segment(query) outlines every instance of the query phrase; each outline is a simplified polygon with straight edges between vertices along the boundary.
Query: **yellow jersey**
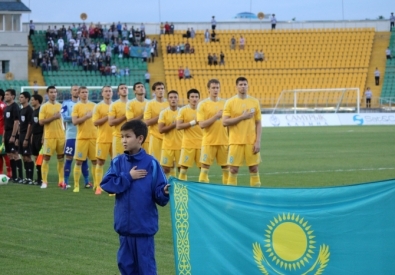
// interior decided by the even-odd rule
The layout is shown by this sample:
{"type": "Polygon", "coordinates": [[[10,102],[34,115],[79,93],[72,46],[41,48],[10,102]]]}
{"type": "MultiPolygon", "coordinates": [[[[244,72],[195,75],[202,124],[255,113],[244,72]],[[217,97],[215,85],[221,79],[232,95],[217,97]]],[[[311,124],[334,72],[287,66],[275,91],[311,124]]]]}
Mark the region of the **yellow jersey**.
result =
{"type": "MultiPolygon", "coordinates": [[[[93,121],[91,116],[90,118],[81,123],[76,126],[77,128],[77,134],[76,139],[96,139],[97,137],[97,128],[94,126],[93,121]]],[[[86,115],[87,112],[92,112],[92,117],[93,115],[93,111],[95,107],[96,104],[90,101],[86,103],[81,103],[83,102],[79,101],[73,107],[71,116],[74,117],[80,118],[86,115]]]]}
{"type": "MultiPolygon", "coordinates": [[[[163,102],[159,102],[155,99],[148,102],[147,103],[145,107],[143,120],[144,119],[145,120],[157,117],[159,116],[160,112],[169,107],[169,104],[167,100],[163,102]]],[[[155,137],[160,139],[164,139],[163,138],[162,134],[159,133],[158,124],[154,124],[154,125],[149,126],[149,133],[155,137]]]]}
{"type": "MultiPolygon", "coordinates": [[[[44,138],[47,139],[65,139],[65,134],[62,117],[58,119],[54,120],[44,125],[44,138]]],[[[47,102],[41,106],[39,114],[39,120],[47,119],[51,117],[57,113],[60,113],[62,105],[57,102],[53,103],[47,102]]]]}
{"type": "MultiPolygon", "coordinates": [[[[227,128],[222,125],[222,119],[218,119],[212,124],[208,127],[202,129],[203,137],[202,142],[202,146],[211,145],[228,145],[228,133],[227,128]]],[[[209,97],[199,103],[197,109],[197,121],[204,121],[212,117],[217,114],[219,110],[224,110],[224,106],[226,101],[227,100],[218,98],[218,101],[212,101],[209,97]]]]}
{"type": "MultiPolygon", "coordinates": [[[[202,138],[202,131],[198,124],[194,125],[194,126],[184,129],[183,137],[182,142],[182,148],[199,149],[201,148],[202,138]]],[[[177,120],[177,121],[181,121],[184,123],[186,123],[197,119],[197,111],[196,109],[192,109],[189,104],[180,109],[178,113],[177,120]]]]}
{"type": "Polygon", "coordinates": [[[146,99],[145,98],[143,102],[141,102],[135,98],[133,99],[128,101],[127,103],[126,112],[126,116],[127,120],[130,120],[143,114],[144,114],[144,110],[148,100],[146,99]]]}
{"type": "MultiPolygon", "coordinates": [[[[126,110],[126,102],[124,102],[119,99],[111,104],[109,108],[108,116],[110,117],[119,118],[123,116],[125,116],[126,110]]],[[[113,131],[112,134],[115,137],[121,137],[121,130],[120,130],[123,124],[124,123],[121,123],[115,126],[112,126],[113,131]]]]}
{"type": "MultiPolygon", "coordinates": [[[[97,143],[112,143],[112,131],[111,127],[108,122],[107,120],[105,123],[99,126],[97,126],[97,143]]],[[[108,117],[108,113],[110,105],[105,103],[104,101],[100,101],[95,107],[93,111],[93,113],[92,120],[94,124],[96,121],[105,117],[108,117]]]]}
{"type": "Polygon", "coordinates": [[[223,113],[223,117],[228,115],[231,119],[237,117],[241,115],[246,111],[254,111],[255,115],[250,119],[243,120],[236,124],[228,127],[229,131],[229,145],[234,144],[243,145],[247,144],[252,145],[256,142],[256,130],[255,126],[256,122],[261,121],[261,114],[259,101],[253,97],[249,96],[245,99],[240,99],[238,95],[236,95],[226,101],[223,113]]]}
{"type": "MultiPolygon", "coordinates": [[[[180,131],[175,128],[170,131],[166,133],[163,134],[163,138],[162,149],[176,150],[180,150],[181,149],[181,145],[183,133],[183,131],[180,131]]],[[[174,123],[175,125],[177,116],[179,110],[178,108],[174,111],[169,108],[171,107],[168,107],[160,113],[158,123],[164,123],[165,126],[168,126],[174,123]]]]}

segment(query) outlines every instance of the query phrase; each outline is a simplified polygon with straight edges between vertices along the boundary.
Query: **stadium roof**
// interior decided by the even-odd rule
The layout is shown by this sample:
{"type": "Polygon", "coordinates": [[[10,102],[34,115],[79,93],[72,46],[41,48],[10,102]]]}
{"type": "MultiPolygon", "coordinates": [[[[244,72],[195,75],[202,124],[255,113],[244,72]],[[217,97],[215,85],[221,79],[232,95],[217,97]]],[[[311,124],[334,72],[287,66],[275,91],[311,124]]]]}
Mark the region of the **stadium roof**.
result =
{"type": "Polygon", "coordinates": [[[19,1],[0,1],[0,11],[9,11],[14,12],[12,11],[23,12],[31,12],[31,10],[23,3],[19,1]]]}

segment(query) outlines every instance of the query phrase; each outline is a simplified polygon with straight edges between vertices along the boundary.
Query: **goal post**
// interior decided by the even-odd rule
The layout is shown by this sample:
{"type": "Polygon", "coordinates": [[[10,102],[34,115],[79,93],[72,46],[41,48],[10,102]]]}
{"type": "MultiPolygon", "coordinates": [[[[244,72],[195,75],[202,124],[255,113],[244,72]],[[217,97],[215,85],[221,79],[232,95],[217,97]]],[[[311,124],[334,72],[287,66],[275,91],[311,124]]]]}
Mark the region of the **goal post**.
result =
{"type": "Polygon", "coordinates": [[[305,89],[283,90],[280,94],[272,113],[311,113],[309,112],[321,113],[355,112],[358,113],[360,112],[361,97],[359,88],[337,88],[335,89],[305,89]]]}

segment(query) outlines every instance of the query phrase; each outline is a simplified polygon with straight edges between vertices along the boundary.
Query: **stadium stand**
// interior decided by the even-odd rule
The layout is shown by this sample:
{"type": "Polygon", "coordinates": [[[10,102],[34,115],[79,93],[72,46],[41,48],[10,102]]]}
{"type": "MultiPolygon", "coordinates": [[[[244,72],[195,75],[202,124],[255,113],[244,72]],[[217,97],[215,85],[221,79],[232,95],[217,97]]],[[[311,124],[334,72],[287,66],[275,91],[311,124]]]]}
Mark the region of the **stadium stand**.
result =
{"type": "MultiPolygon", "coordinates": [[[[384,98],[391,98],[392,96],[392,103],[395,99],[395,60],[394,56],[391,60],[387,60],[386,63],[386,70],[384,78],[383,86],[381,96],[383,100],[387,100],[384,98]]],[[[392,56],[395,51],[395,31],[394,29],[391,33],[390,42],[389,46],[391,50],[392,54],[392,56]]]]}
{"type": "Polygon", "coordinates": [[[26,80],[0,80],[0,89],[1,89],[5,90],[10,88],[14,89],[19,92],[21,87],[24,86],[29,86],[28,81],[26,80]]]}
{"type": "MultiPolygon", "coordinates": [[[[195,47],[195,54],[166,54],[166,48],[162,47],[166,80],[168,88],[182,91],[182,98],[185,104],[186,91],[193,87],[206,91],[206,83],[209,78],[216,77],[221,81],[222,89],[222,97],[227,98],[235,94],[235,77],[242,75],[246,76],[252,84],[249,91],[251,95],[260,99],[263,107],[272,107],[282,90],[297,89],[308,89],[356,87],[363,91],[365,86],[375,30],[371,28],[346,28],[344,29],[320,29],[266,30],[246,30],[242,31],[230,30],[216,31],[219,42],[211,43],[204,43],[204,31],[198,31],[195,39],[190,39],[189,43],[195,47]],[[207,60],[208,53],[220,53],[222,50],[225,55],[225,66],[209,66],[207,60]],[[178,80],[177,68],[188,66],[192,72],[194,79],[178,80]],[[245,50],[230,49],[230,39],[235,36],[238,45],[240,35],[246,38],[245,50]],[[265,62],[254,62],[254,54],[255,50],[263,50],[265,57],[265,62]]],[[[182,37],[182,32],[177,32],[173,35],[161,35],[161,45],[176,45],[187,40],[182,37]]]]}

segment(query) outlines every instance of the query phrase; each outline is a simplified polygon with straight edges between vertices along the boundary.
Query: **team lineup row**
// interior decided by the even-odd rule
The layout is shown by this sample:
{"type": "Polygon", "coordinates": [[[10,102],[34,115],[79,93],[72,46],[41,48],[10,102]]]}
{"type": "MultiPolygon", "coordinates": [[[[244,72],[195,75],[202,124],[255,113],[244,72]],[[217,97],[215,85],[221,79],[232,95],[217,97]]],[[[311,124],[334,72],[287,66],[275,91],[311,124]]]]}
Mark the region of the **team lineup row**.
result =
{"type": "Polygon", "coordinates": [[[258,166],[261,160],[260,152],[261,132],[261,115],[259,101],[248,95],[248,80],[240,76],[236,81],[237,95],[227,100],[219,98],[220,84],[218,80],[212,79],[207,82],[208,98],[201,100],[201,93],[195,89],[187,91],[188,105],[178,108],[178,92],[173,90],[166,93],[164,83],[158,81],[152,85],[153,100],[145,100],[145,89],[142,83],[135,83],[133,87],[135,98],[128,101],[128,87],[124,84],[119,84],[117,91],[120,100],[112,102],[113,91],[110,86],[104,86],[101,93],[103,100],[97,104],[88,100],[89,91],[85,86],[71,86],[71,99],[61,104],[57,102],[57,88],[50,85],[47,89],[48,102],[41,105],[43,98],[39,95],[30,96],[28,92],[20,93],[21,110],[15,100],[15,91],[11,89],[6,90],[3,97],[7,106],[2,109],[4,113],[4,141],[5,149],[10,161],[13,181],[22,182],[22,163],[18,155],[22,155],[26,173],[25,183],[33,183],[33,174],[34,166],[31,155],[38,156],[41,150],[43,157],[42,165],[36,162],[37,178],[43,189],[48,187],[49,160],[53,154],[57,155],[58,186],[65,188],[71,187],[68,182],[73,159],[74,192],[79,192],[80,176],[84,175],[86,189],[91,187],[87,161],[91,161],[94,194],[101,194],[100,183],[103,177],[103,167],[108,156],[113,159],[124,153],[126,143],[120,128],[128,120],[143,120],[149,128],[149,133],[141,147],[159,161],[167,177],[176,175],[178,169],[178,179],[187,180],[187,170],[195,164],[200,168],[199,182],[209,182],[208,173],[210,166],[216,161],[222,168],[222,184],[237,185],[237,175],[239,167],[245,162],[250,170],[250,186],[260,186],[258,166]]]}

